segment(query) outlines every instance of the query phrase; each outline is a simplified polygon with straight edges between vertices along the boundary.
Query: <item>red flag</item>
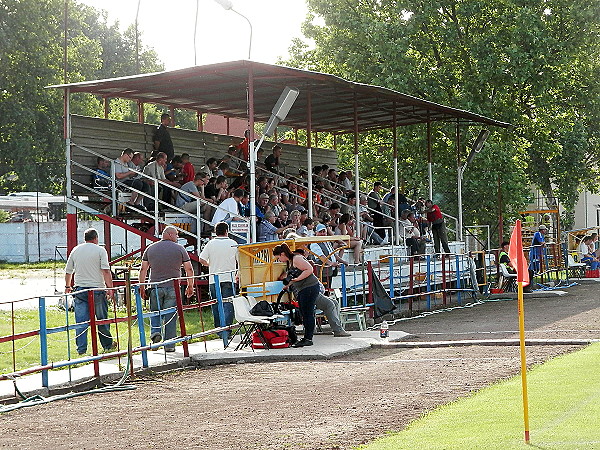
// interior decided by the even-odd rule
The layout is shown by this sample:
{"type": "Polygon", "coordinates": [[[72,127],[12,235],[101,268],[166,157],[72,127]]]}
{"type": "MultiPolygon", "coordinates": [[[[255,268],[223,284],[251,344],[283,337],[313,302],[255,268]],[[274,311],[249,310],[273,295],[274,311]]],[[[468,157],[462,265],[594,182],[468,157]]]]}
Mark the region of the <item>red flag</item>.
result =
{"type": "Polygon", "coordinates": [[[521,234],[521,221],[517,220],[511,236],[509,248],[509,258],[511,261],[512,265],[517,271],[517,282],[523,282],[523,286],[527,286],[530,282],[529,277],[528,265],[523,253],[523,250],[521,234]]]}

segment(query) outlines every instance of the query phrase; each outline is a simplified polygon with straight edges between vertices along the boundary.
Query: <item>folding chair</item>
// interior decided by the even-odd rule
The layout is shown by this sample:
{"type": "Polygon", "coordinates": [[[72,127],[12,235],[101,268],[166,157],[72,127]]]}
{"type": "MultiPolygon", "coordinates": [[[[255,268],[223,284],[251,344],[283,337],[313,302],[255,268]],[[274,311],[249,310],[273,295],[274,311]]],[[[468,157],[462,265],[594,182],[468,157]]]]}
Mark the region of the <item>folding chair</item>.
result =
{"type": "Polygon", "coordinates": [[[500,264],[501,276],[501,288],[506,292],[515,292],[517,289],[516,281],[517,275],[509,272],[504,264],[500,264]]]}
{"type": "Polygon", "coordinates": [[[571,272],[575,276],[581,278],[585,278],[586,264],[581,262],[576,262],[571,254],[567,254],[567,270],[571,272]]]}
{"type": "Polygon", "coordinates": [[[266,348],[270,348],[261,332],[260,325],[270,325],[275,320],[283,317],[282,315],[264,316],[254,316],[249,312],[257,302],[254,298],[248,298],[243,296],[239,296],[232,299],[234,310],[234,314],[235,318],[239,324],[239,326],[230,338],[226,348],[230,345],[233,339],[240,333],[241,338],[240,343],[236,346],[235,350],[241,349],[247,346],[251,346],[253,333],[257,330],[259,338],[266,348]]]}

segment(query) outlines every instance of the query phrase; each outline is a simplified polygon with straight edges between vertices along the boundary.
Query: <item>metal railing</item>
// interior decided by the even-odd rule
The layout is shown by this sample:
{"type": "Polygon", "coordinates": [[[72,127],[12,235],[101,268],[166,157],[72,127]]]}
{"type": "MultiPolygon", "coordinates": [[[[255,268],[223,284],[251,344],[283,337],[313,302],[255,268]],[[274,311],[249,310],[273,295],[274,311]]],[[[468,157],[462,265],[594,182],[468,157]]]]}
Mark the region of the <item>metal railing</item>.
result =
{"type": "MultiPolygon", "coordinates": [[[[194,277],[196,302],[192,304],[184,304],[180,284],[185,284],[186,278],[172,279],[175,287],[176,306],[168,308],[159,308],[151,312],[139,294],[139,284],[131,285],[127,279],[125,285],[111,289],[117,294],[112,302],[108,297],[108,318],[99,320],[92,313],[88,321],[76,322],[69,310],[71,294],[51,295],[37,298],[39,328],[24,330],[18,329],[19,303],[33,300],[25,299],[3,303],[3,307],[10,303],[10,313],[11,333],[0,337],[0,355],[12,354],[12,371],[0,374],[0,381],[35,373],[42,373],[42,387],[49,387],[49,371],[53,369],[69,368],[69,381],[72,381],[71,368],[76,365],[91,363],[94,367],[94,376],[100,377],[99,363],[104,360],[118,358],[120,364],[125,355],[141,354],[141,368],[149,367],[147,350],[155,350],[161,347],[182,343],[184,356],[189,356],[188,342],[192,340],[201,339],[206,343],[208,338],[218,332],[235,328],[239,325],[224,326],[223,297],[218,289],[216,300],[202,300],[200,286],[206,283],[208,275],[194,277]],[[177,321],[180,331],[173,338],[157,343],[152,343],[147,340],[148,330],[147,321],[167,315],[177,321]],[[99,327],[114,325],[114,340],[117,344],[115,348],[102,352],[98,345],[99,327]],[[92,353],[72,358],[72,342],[79,334],[88,333],[88,327],[92,353]],[[64,322],[57,326],[48,322],[51,307],[47,301],[52,298],[65,305],[64,322]],[[30,357],[23,357],[23,361],[18,361],[17,356],[35,341],[39,351],[39,364],[32,366],[30,357]],[[220,317],[222,323],[212,326],[204,322],[204,314],[216,303],[221,312],[220,317]],[[195,318],[185,313],[199,311],[199,323],[193,328],[201,328],[196,333],[188,333],[195,318]],[[117,324],[126,323],[130,334],[127,340],[120,333],[117,324]],[[118,296],[123,296],[127,305],[126,312],[118,309],[117,300],[118,296]],[[57,343],[63,342],[61,349],[57,350],[57,343]],[[51,350],[55,357],[50,355],[51,350]]],[[[87,289],[88,311],[95,311],[94,289],[87,289]]],[[[210,275],[218,282],[219,274],[210,275]]],[[[131,364],[132,373],[135,367],[131,364]]],[[[56,319],[56,313],[52,317],[56,319]]]]}
{"type": "MultiPolygon", "coordinates": [[[[119,200],[119,192],[124,191],[134,192],[152,201],[154,208],[148,212],[135,209],[135,213],[154,221],[155,229],[158,234],[160,224],[173,225],[163,219],[163,213],[168,210],[179,214],[196,225],[196,233],[175,225],[178,230],[188,234],[200,241],[203,226],[212,226],[211,221],[201,215],[201,207],[225,211],[232,220],[249,223],[249,219],[233,212],[227,211],[219,206],[200,198],[192,197],[196,202],[196,212],[192,213],[161,199],[159,195],[160,188],[167,189],[190,198],[189,193],[162,180],[158,180],[146,174],[132,169],[140,179],[147,180],[153,189],[153,194],[149,195],[142,191],[135,189],[116,179],[115,174],[115,161],[111,159],[111,177],[99,173],[95,168],[88,167],[72,159],[71,164],[89,174],[90,178],[97,176],[105,181],[110,186],[106,188],[98,187],[83,183],[72,178],[72,184],[78,186],[82,191],[96,196],[110,203],[112,216],[117,216],[119,206],[134,210],[127,202],[119,200]]],[[[110,160],[105,156],[77,144],[72,143],[72,145],[92,155],[110,160]]],[[[232,232],[231,234],[241,240],[246,240],[245,236],[232,232]]],[[[97,212],[88,207],[87,211],[91,213],[97,212]]]]}

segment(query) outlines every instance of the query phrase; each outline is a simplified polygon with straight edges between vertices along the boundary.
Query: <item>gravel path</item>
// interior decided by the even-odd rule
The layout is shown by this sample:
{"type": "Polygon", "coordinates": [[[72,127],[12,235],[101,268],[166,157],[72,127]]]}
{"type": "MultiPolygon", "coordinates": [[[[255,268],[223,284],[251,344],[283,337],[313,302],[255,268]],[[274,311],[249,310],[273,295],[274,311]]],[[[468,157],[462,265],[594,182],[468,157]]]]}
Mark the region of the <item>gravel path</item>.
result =
{"type": "MultiPolygon", "coordinates": [[[[467,395],[491,383],[519,372],[519,347],[493,346],[468,346],[462,347],[396,349],[375,349],[347,357],[324,361],[229,365],[162,375],[155,380],[138,382],[138,389],[127,392],[84,397],[11,413],[0,419],[0,448],[165,448],[169,447],[213,449],[348,449],[371,440],[389,431],[402,429],[411,421],[437,406],[467,395]]],[[[518,336],[517,302],[513,300],[486,304],[399,323],[392,328],[412,333],[414,341],[507,338],[518,336]]],[[[600,302],[598,285],[592,284],[570,288],[568,295],[559,298],[527,299],[525,309],[528,336],[539,338],[600,338],[600,302]]],[[[528,364],[539,364],[555,356],[580,348],[569,346],[535,346],[527,349],[528,364]]]]}

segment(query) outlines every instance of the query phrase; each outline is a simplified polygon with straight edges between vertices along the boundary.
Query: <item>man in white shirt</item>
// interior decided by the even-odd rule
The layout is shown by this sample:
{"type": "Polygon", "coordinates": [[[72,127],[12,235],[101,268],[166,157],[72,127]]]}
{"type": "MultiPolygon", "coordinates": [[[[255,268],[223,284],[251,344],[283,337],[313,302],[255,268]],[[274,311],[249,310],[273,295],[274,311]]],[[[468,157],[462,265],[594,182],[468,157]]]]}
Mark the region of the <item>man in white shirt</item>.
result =
{"type": "Polygon", "coordinates": [[[589,265],[591,270],[595,270],[600,267],[600,263],[593,253],[589,250],[589,245],[592,241],[592,236],[585,236],[580,243],[578,249],[579,261],[585,263],[589,265]]]}
{"type": "MultiPolygon", "coordinates": [[[[91,228],[84,232],[85,243],[77,245],[71,252],[68,258],[65,270],[65,293],[74,292],[74,302],[75,322],[83,325],[76,325],[76,344],[79,355],[84,355],[87,351],[87,323],[90,319],[88,300],[88,290],[96,288],[93,292],[95,315],[97,320],[103,320],[108,318],[108,310],[107,295],[112,301],[114,297],[112,278],[106,250],[98,245],[98,234],[95,229],[91,228]],[[106,288],[111,288],[107,293],[106,288]]],[[[104,350],[108,351],[116,347],[116,341],[113,341],[110,331],[110,325],[106,324],[97,326],[98,337],[104,350]]]]}
{"type": "MultiPolygon", "coordinates": [[[[156,156],[156,159],[148,164],[144,168],[143,173],[157,180],[159,180],[163,183],[174,186],[178,188],[181,187],[180,183],[167,179],[164,170],[167,164],[167,154],[163,152],[159,152],[156,156]]],[[[161,185],[162,194],[162,198],[164,202],[172,203],[172,192],[170,188],[161,185]]],[[[154,185],[154,181],[147,178],[148,184],[154,185]]]]}
{"type": "MultiPolygon", "coordinates": [[[[216,237],[210,240],[204,247],[199,256],[199,262],[203,265],[209,267],[209,290],[211,299],[217,300],[214,274],[218,274],[221,294],[223,301],[224,318],[222,324],[219,312],[218,303],[212,304],[212,309],[215,327],[228,326],[233,323],[234,313],[233,305],[231,302],[231,297],[235,296],[237,292],[238,251],[236,242],[228,237],[229,227],[226,222],[218,222],[215,227],[215,231],[216,237]]],[[[229,331],[224,331],[218,336],[228,338],[229,336],[229,331]]]]}
{"type": "Polygon", "coordinates": [[[147,210],[142,203],[144,196],[139,194],[137,191],[141,191],[147,194],[150,194],[150,186],[144,180],[140,179],[138,174],[128,165],[132,162],[135,152],[130,148],[126,148],[122,153],[120,157],[116,158],[114,162],[115,177],[117,181],[126,185],[132,188],[130,201],[128,202],[129,206],[143,211],[147,210]]]}
{"type": "Polygon", "coordinates": [[[235,217],[240,215],[240,202],[244,194],[243,189],[236,189],[233,193],[232,197],[227,198],[220,203],[217,208],[212,219],[211,224],[213,226],[219,223],[224,221],[229,223],[235,217]]]}

